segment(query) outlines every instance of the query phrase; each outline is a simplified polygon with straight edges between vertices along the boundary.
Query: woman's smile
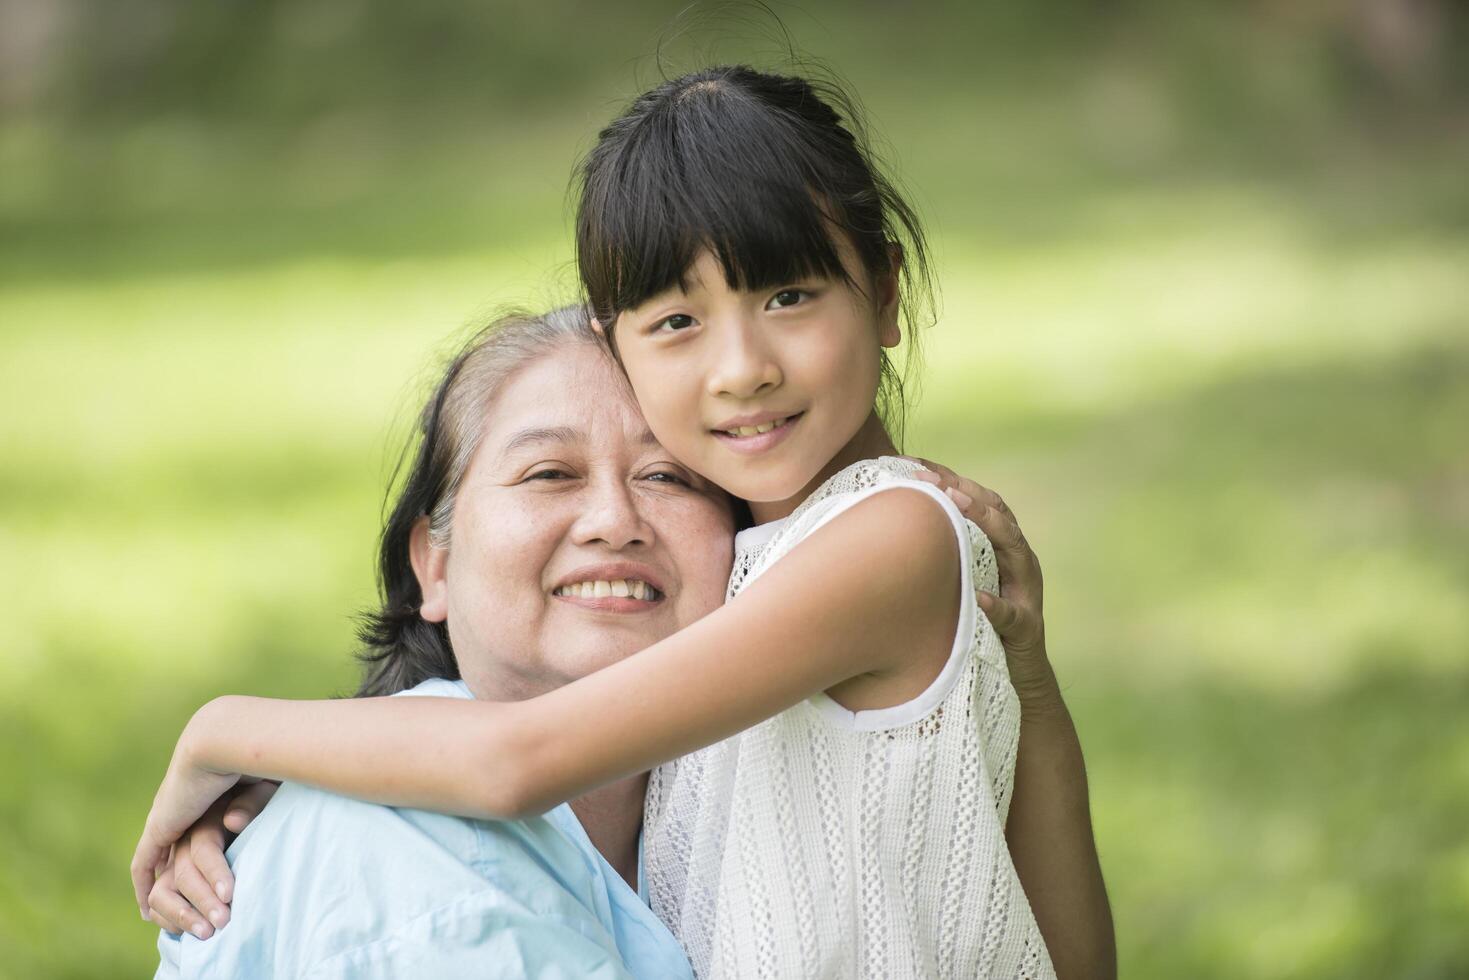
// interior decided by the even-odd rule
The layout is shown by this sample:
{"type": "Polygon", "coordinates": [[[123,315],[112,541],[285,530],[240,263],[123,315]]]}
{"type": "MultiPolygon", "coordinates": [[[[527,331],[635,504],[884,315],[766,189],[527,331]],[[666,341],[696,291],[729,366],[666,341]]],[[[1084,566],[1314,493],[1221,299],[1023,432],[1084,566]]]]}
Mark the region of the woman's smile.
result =
{"type": "Polygon", "coordinates": [[[568,604],[600,612],[623,613],[637,613],[653,610],[666,599],[661,575],[649,566],[640,563],[616,562],[579,568],[563,577],[551,593],[552,597],[568,604]]]}

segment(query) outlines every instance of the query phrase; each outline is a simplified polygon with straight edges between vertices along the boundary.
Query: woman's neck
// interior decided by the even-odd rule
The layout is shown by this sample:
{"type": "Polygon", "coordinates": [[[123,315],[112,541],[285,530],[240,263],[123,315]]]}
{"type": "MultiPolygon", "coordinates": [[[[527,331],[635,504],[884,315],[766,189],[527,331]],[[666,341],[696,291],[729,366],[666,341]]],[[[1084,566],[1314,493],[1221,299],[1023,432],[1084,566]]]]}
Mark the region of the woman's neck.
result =
{"type": "Polygon", "coordinates": [[[875,409],[852,438],[808,483],[797,495],[783,501],[750,503],[751,514],[757,525],[787,517],[812,493],[834,474],[860,460],[896,454],[897,450],[875,409]]]}
{"type": "MultiPolygon", "coordinates": [[[[610,865],[636,890],[639,872],[638,847],[648,775],[644,773],[601,787],[570,802],[570,806],[592,843],[610,865]]],[[[535,683],[527,683],[524,677],[513,683],[505,678],[488,679],[475,675],[464,678],[476,699],[496,701],[523,700],[556,688],[558,684],[538,675],[535,683]]]]}
{"type": "Polygon", "coordinates": [[[644,773],[597,789],[570,802],[571,807],[592,843],[605,859],[635,891],[638,886],[639,864],[639,840],[648,775],[644,773]]]}

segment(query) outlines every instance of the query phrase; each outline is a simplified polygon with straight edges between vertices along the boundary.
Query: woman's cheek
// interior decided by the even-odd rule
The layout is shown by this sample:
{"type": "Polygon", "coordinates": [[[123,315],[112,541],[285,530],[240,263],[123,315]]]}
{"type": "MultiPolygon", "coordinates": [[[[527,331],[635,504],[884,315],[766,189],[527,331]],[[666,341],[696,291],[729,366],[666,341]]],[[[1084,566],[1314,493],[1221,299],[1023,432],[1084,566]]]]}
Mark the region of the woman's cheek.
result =
{"type": "Polygon", "coordinates": [[[668,524],[665,533],[678,562],[686,594],[692,599],[695,616],[701,616],[722,604],[733,559],[733,519],[724,503],[701,498],[668,524]]]}

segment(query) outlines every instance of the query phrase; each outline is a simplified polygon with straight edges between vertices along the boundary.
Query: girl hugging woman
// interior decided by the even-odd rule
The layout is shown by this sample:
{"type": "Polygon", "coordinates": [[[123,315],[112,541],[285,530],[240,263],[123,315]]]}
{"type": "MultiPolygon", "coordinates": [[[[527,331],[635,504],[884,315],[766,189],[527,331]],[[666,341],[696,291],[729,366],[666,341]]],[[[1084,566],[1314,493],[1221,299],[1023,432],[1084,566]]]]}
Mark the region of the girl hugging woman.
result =
{"type": "MultiPolygon", "coordinates": [[[[1043,728],[1065,712],[1045,652],[1038,597],[1001,592],[996,567],[1030,550],[1000,498],[982,501],[968,521],[932,472],[898,453],[904,379],[888,353],[914,341],[929,282],[924,234],[913,211],[873,163],[851,103],[835,90],[738,66],[688,74],[645,93],[604,131],[581,167],[576,252],[594,329],[623,369],[652,435],[682,465],[746,503],[754,524],[738,533],[726,604],[637,654],[535,698],[503,703],[419,697],[323,703],[234,698],[211,703],[191,722],[149,817],[135,866],[144,893],[168,847],[242,774],[303,782],[369,800],[491,819],[541,813],[598,786],[650,769],[642,852],[648,898],[701,977],[1044,977],[1109,974],[1111,930],[1086,814],[1084,778],[1069,721],[1043,728]]],[[[555,601],[594,599],[558,590],[555,601]]]]}

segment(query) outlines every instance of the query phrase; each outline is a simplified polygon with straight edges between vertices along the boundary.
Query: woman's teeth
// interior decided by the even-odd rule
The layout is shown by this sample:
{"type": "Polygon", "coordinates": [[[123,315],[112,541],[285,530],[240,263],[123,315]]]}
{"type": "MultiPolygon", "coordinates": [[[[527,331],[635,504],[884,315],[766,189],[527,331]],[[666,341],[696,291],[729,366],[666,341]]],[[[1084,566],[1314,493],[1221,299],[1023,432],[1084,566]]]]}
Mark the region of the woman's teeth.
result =
{"type": "Polygon", "coordinates": [[[741,436],[751,436],[768,432],[789,422],[790,417],[768,422],[755,426],[742,426],[731,429],[721,430],[730,435],[741,436]]]}
{"type": "Polygon", "coordinates": [[[640,600],[651,601],[662,598],[662,594],[652,586],[642,581],[618,579],[587,581],[567,585],[556,588],[553,594],[559,596],[587,598],[620,597],[630,597],[640,600]]]}

